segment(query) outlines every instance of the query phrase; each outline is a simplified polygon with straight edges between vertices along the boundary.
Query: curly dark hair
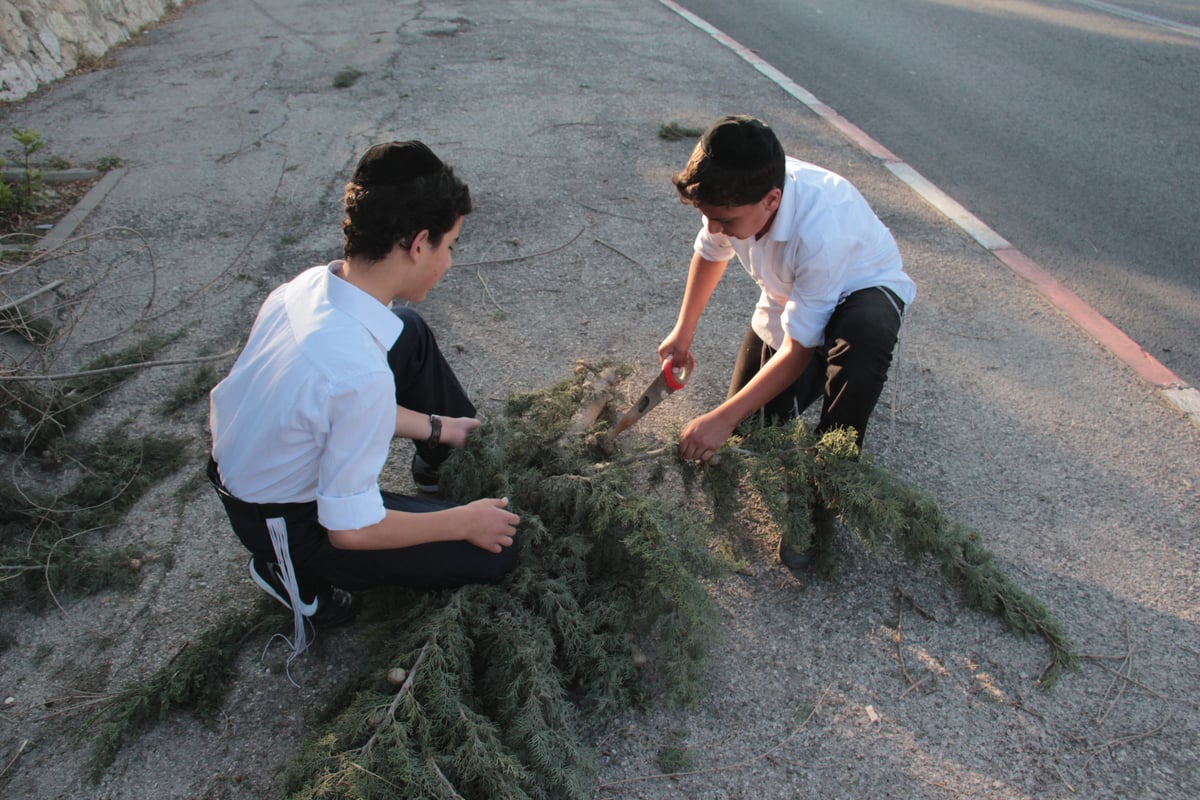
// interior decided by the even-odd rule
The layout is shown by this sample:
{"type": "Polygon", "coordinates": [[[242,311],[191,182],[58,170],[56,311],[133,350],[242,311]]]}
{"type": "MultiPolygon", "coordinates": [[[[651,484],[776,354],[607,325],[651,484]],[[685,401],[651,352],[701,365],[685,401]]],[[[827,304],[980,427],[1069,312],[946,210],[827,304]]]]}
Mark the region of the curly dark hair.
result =
{"type": "Polygon", "coordinates": [[[737,206],[751,204],[761,199],[773,188],[783,188],[785,176],[785,156],[782,146],[772,130],[764,123],[752,117],[731,115],[720,118],[707,129],[694,149],[685,168],[671,178],[682,203],[692,205],[737,206]]]}
{"type": "Polygon", "coordinates": [[[468,186],[454,174],[450,166],[442,165],[437,172],[398,183],[348,183],[344,194],[343,247],[346,258],[363,258],[372,262],[381,261],[397,244],[408,248],[419,231],[428,230],[430,243],[437,247],[459,218],[471,213],[472,203],[468,186]]]}

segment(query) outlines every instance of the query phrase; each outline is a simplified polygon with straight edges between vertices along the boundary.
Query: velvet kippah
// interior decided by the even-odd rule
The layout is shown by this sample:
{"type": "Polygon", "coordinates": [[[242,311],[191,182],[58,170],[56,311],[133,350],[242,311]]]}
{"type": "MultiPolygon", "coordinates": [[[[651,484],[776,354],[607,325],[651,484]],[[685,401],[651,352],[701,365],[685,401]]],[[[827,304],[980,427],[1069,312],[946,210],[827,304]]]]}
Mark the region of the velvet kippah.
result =
{"type": "Polygon", "coordinates": [[[443,163],[424,143],[417,141],[383,143],[372,146],[361,158],[355,170],[352,182],[361,185],[397,185],[436,173],[444,167],[443,163]]]}
{"type": "Polygon", "coordinates": [[[720,118],[705,131],[700,140],[701,148],[711,161],[725,167],[735,169],[756,169],[778,157],[782,150],[780,143],[771,128],[756,118],[743,115],[728,115],[720,118]]]}

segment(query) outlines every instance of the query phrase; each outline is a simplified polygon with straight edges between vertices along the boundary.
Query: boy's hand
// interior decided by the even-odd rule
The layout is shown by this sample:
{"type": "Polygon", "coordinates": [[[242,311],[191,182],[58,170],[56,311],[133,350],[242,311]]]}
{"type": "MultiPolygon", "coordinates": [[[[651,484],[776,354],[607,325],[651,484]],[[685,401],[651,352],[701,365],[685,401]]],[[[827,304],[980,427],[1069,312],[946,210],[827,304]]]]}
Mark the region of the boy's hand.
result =
{"type": "Polygon", "coordinates": [[[736,424],[730,424],[714,411],[695,418],[688,423],[683,430],[678,450],[680,457],[689,460],[708,462],[716,452],[731,436],[736,424]]]}
{"type": "Polygon", "coordinates": [[[500,553],[503,548],[512,545],[520,517],[506,510],[508,503],[507,498],[497,499],[488,498],[475,501],[463,507],[467,516],[467,533],[464,538],[473,545],[493,553],[500,553]]]}
{"type": "Polygon", "coordinates": [[[667,358],[672,358],[675,364],[687,364],[690,350],[690,338],[683,336],[679,331],[673,331],[663,340],[658,349],[660,363],[665,362],[667,358]]]}
{"type": "Polygon", "coordinates": [[[441,443],[459,448],[464,446],[470,432],[481,426],[481,421],[476,418],[461,417],[457,418],[447,417],[442,417],[442,430],[440,438],[441,443]]]}

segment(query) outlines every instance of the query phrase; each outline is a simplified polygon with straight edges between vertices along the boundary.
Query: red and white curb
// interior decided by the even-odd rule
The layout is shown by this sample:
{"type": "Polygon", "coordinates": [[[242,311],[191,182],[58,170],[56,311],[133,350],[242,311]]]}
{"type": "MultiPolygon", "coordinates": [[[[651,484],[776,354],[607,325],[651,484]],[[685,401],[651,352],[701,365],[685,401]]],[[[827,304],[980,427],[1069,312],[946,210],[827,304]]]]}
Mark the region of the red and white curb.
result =
{"type": "Polygon", "coordinates": [[[1170,370],[1036,263],[889,150],[752,51],[706,21],[671,0],[658,0],[666,7],[732,51],[870,155],[880,160],[887,169],[1014,272],[1031,283],[1051,304],[1154,388],[1171,405],[1200,425],[1200,391],[1186,384],[1170,370]]]}

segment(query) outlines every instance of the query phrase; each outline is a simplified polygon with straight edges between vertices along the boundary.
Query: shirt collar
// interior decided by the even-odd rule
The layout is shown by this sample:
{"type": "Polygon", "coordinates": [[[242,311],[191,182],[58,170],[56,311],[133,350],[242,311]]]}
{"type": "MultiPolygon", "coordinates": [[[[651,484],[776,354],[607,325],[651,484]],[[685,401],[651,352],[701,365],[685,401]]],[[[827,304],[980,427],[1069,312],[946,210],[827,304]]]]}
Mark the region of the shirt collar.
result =
{"type": "Polygon", "coordinates": [[[337,260],[330,263],[324,276],[328,298],[333,305],[362,324],[380,344],[385,351],[391,350],[403,330],[403,321],[387,306],[382,304],[374,297],[340,277],[344,261],[337,260]]]}

